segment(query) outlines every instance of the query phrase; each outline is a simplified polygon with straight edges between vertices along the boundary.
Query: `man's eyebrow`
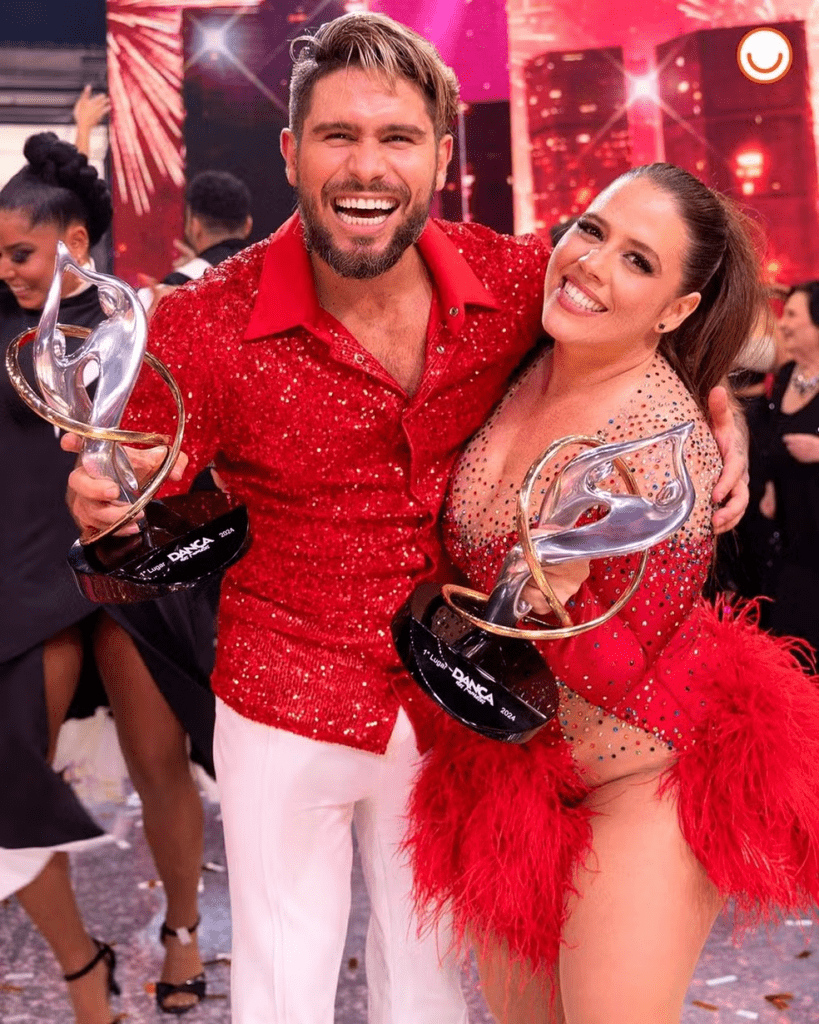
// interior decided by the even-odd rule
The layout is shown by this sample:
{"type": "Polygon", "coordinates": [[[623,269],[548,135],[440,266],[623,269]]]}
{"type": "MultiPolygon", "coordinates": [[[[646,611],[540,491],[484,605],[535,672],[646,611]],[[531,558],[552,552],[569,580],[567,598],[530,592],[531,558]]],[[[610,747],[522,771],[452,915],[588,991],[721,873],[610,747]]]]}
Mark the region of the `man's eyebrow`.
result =
{"type": "MultiPolygon", "coordinates": [[[[625,240],[627,245],[648,256],[655,261],[660,268],[663,266],[658,255],[651,247],[636,239],[629,238],[625,240]]],[[[610,226],[606,220],[598,214],[592,213],[588,213],[583,215],[582,219],[592,220],[598,223],[604,228],[608,230],[610,226]]]]}
{"type": "MultiPolygon", "coordinates": [[[[380,134],[403,134],[419,139],[424,137],[428,134],[425,130],[414,124],[398,123],[391,123],[381,127],[380,134]]],[[[340,121],[329,121],[318,123],[312,127],[311,132],[316,135],[334,131],[341,131],[356,134],[359,129],[354,123],[340,121]]]]}
{"type": "Polygon", "coordinates": [[[318,123],[312,127],[311,131],[316,134],[334,130],[341,130],[351,132],[355,131],[355,126],[351,123],[340,121],[328,121],[318,123]]]}

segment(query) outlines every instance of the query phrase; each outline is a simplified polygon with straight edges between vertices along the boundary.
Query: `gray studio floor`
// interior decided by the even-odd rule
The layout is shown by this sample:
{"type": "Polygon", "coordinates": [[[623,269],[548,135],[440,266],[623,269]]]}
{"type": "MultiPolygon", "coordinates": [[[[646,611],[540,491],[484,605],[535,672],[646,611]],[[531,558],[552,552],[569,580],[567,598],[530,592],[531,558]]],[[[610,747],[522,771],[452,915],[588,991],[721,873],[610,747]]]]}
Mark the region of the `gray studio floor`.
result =
{"type": "MultiPolygon", "coordinates": [[[[115,944],[120,963],[117,974],[124,994],[114,1005],[130,1024],[156,1024],[173,1019],[156,1011],[149,989],[162,959],[157,937],[163,909],[162,891],[156,888],[154,869],[141,832],[139,802],[132,796],[125,805],[100,804],[95,812],[117,841],[74,856],[74,875],[78,895],[92,933],[115,944]]],[[[751,934],[738,949],[730,943],[728,922],[721,920],[709,941],[689,993],[682,1024],[721,1024],[756,1020],[763,1024],[819,1024],[819,957],[809,923],[787,922],[769,934],[751,934]],[[776,1003],[765,997],[781,997],[776,1003]]],[[[5,1024],[67,1024],[73,1019],[53,962],[42,940],[34,932],[13,898],[0,905],[0,1023],[5,1024]]],[[[230,921],[218,806],[207,806],[200,939],[207,966],[210,996],[204,1005],[184,1018],[192,1024],[226,1024],[229,1020],[229,971],[230,921]]],[[[336,1008],[336,1024],[366,1024],[366,1003],[363,952],[367,907],[360,871],[355,864],[353,912],[341,972],[336,1008]]],[[[492,1024],[473,974],[465,971],[464,984],[470,1006],[470,1024],[492,1024]]]]}

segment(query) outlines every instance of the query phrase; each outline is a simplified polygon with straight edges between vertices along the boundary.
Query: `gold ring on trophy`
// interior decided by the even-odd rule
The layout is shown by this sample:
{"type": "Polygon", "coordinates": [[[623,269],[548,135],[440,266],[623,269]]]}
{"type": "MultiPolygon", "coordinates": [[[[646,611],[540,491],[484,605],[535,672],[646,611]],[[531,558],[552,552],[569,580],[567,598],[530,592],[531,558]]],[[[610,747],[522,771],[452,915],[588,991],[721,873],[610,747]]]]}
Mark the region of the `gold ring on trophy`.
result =
{"type": "MultiPolygon", "coordinates": [[[[32,411],[60,429],[90,439],[114,442],[166,447],[166,453],[162,462],[139,497],[115,523],[83,540],[83,544],[89,544],[113,533],[134,520],[150,501],[170,474],[181,449],[185,418],[182,394],[169,369],[156,356],[146,352],[143,358],[157,373],[169,388],[177,408],[177,426],[173,440],[166,434],[94,427],[90,424],[74,420],[62,414],[43,401],[30,385],[19,366],[19,350],[38,332],[36,327],[22,332],[9,345],[6,352],[6,367],[11,383],[19,395],[32,411]]],[[[57,325],[65,336],[87,338],[92,329],[70,325],[57,325]]]]}
{"type": "MultiPolygon", "coordinates": [[[[530,466],[517,497],[516,523],[520,545],[534,583],[543,594],[560,624],[551,628],[535,616],[527,615],[522,621],[536,623],[539,628],[523,628],[499,625],[485,620],[463,606],[461,599],[483,606],[490,600],[488,594],[454,584],[446,584],[440,589],[444,600],[462,618],[485,631],[496,635],[531,640],[568,638],[590,630],[608,621],[631,599],[642,581],[648,559],[648,549],[642,551],[640,563],[624,592],[607,611],[587,622],[573,624],[565,608],[555,595],[538,559],[532,538],[528,510],[534,484],[546,464],[560,451],[569,445],[580,444],[589,447],[601,447],[606,443],[599,438],[586,435],[571,435],[552,443],[530,466]]],[[[621,457],[612,461],[630,494],[639,496],[639,490],[632,470],[621,457]]]]}

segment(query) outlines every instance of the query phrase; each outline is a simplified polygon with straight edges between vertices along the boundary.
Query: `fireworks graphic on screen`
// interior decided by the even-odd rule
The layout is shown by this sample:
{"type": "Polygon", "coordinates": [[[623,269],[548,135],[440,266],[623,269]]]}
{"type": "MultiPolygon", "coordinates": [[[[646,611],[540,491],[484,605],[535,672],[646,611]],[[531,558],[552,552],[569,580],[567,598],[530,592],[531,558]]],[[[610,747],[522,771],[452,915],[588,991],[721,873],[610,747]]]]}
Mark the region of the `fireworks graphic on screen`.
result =
{"type": "Polygon", "coordinates": [[[183,10],[236,9],[239,18],[243,11],[259,7],[259,0],[108,0],[107,13],[108,78],[112,109],[111,144],[113,171],[121,200],[141,215],[150,210],[152,194],[163,179],[170,180],[177,189],[184,185],[183,110],[182,92],[183,64],[181,21],[183,10]]]}

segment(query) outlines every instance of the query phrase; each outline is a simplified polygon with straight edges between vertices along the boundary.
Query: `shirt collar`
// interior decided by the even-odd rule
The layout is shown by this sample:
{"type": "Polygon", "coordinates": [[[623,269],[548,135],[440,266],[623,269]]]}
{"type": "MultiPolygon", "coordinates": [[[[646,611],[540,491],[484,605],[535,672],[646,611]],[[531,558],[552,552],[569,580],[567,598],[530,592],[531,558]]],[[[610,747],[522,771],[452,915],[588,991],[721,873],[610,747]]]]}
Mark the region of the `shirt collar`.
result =
{"type": "MultiPolygon", "coordinates": [[[[304,244],[302,226],[298,214],[294,214],[273,235],[265,256],[254,308],[244,335],[245,340],[252,340],[287,331],[297,326],[314,329],[321,319],[321,311],[315,289],[310,260],[304,244]]],[[[432,219],[428,221],[417,243],[420,252],[429,269],[442,311],[453,334],[457,334],[463,326],[466,305],[476,305],[491,309],[500,309],[500,304],[478,278],[456,245],[432,219]]]]}

